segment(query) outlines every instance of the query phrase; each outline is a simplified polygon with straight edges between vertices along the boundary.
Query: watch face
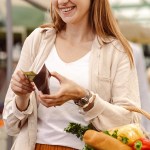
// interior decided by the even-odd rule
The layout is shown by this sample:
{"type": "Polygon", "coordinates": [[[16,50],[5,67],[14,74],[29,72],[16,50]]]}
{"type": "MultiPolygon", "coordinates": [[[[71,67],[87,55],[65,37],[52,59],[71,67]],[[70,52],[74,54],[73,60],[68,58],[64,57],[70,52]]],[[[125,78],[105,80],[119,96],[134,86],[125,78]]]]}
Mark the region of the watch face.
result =
{"type": "Polygon", "coordinates": [[[89,103],[89,99],[91,98],[92,94],[89,92],[86,93],[88,94],[84,97],[75,102],[75,104],[81,107],[82,107],[87,104],[89,103]]]}
{"type": "Polygon", "coordinates": [[[80,101],[81,105],[83,106],[88,103],[88,99],[84,98],[83,97],[80,101]]]}

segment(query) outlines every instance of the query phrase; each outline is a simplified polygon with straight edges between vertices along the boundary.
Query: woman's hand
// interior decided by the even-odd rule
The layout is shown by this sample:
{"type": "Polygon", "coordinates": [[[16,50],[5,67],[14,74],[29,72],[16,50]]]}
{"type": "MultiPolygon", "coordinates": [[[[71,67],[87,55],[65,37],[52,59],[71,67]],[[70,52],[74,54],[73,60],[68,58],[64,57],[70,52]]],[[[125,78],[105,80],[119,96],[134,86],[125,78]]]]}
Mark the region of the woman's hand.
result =
{"type": "Polygon", "coordinates": [[[34,85],[34,84],[29,81],[25,76],[22,71],[17,71],[17,72],[13,74],[11,81],[11,88],[13,92],[17,95],[16,98],[16,104],[19,110],[25,110],[27,108],[29,101],[29,96],[31,92],[35,90],[34,85]]]}
{"type": "Polygon", "coordinates": [[[82,87],[77,84],[71,80],[70,80],[55,72],[51,72],[51,76],[55,77],[60,83],[60,88],[57,93],[49,95],[45,94],[42,94],[42,92],[39,92],[39,100],[44,106],[49,107],[55,106],[59,106],[70,100],[76,100],[81,98],[85,96],[86,94],[86,90],[82,87]]]}

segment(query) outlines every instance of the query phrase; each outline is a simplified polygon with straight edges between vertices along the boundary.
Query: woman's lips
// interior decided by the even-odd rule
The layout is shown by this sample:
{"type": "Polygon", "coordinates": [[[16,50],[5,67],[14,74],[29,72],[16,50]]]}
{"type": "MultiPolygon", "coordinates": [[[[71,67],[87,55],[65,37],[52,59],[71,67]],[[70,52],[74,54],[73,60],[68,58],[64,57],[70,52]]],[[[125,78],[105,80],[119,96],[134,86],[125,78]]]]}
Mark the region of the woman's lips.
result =
{"type": "Polygon", "coordinates": [[[74,6],[70,7],[64,8],[60,8],[61,12],[67,14],[65,13],[69,13],[76,7],[74,6]]]}

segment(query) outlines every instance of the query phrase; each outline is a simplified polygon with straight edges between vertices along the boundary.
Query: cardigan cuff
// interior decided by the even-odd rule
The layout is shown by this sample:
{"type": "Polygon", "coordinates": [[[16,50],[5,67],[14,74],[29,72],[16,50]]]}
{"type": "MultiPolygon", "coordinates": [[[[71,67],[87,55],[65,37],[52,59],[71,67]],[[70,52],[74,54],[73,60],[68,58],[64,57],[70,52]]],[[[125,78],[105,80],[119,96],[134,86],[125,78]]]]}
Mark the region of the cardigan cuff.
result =
{"type": "Polygon", "coordinates": [[[84,117],[85,121],[90,121],[95,118],[101,114],[102,114],[102,113],[104,110],[106,106],[106,102],[102,99],[96,94],[96,99],[94,100],[94,104],[93,108],[88,111],[84,113],[84,117]]]}

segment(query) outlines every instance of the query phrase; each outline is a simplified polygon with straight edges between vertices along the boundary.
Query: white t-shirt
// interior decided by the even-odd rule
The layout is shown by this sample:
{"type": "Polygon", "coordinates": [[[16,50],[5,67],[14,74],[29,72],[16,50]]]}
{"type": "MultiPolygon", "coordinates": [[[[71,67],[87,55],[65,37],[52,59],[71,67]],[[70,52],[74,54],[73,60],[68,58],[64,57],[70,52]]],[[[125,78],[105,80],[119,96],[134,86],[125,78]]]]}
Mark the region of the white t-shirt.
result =
{"type": "MultiPolygon", "coordinates": [[[[63,106],[51,107],[47,108],[41,104],[39,105],[38,110],[38,126],[37,139],[37,143],[43,144],[56,145],[66,146],[78,149],[82,149],[84,147],[84,143],[74,135],[67,133],[63,130],[68,126],[69,122],[72,122],[79,123],[83,125],[88,125],[89,123],[84,121],[83,116],[79,113],[78,108],[79,107],[75,105],[73,101],[69,101],[62,105],[63,106]]],[[[75,61],[70,63],[66,63],[61,60],[57,53],[56,47],[54,45],[52,49],[52,50],[47,59],[45,62],[45,64],[47,68],[50,72],[55,71],[64,76],[72,80],[82,86],[86,88],[89,88],[89,59],[91,52],[92,51],[89,52],[81,58],[75,61]]],[[[58,81],[53,77],[51,77],[49,82],[50,86],[50,92],[53,93],[58,91],[60,85],[58,81]]]]}

